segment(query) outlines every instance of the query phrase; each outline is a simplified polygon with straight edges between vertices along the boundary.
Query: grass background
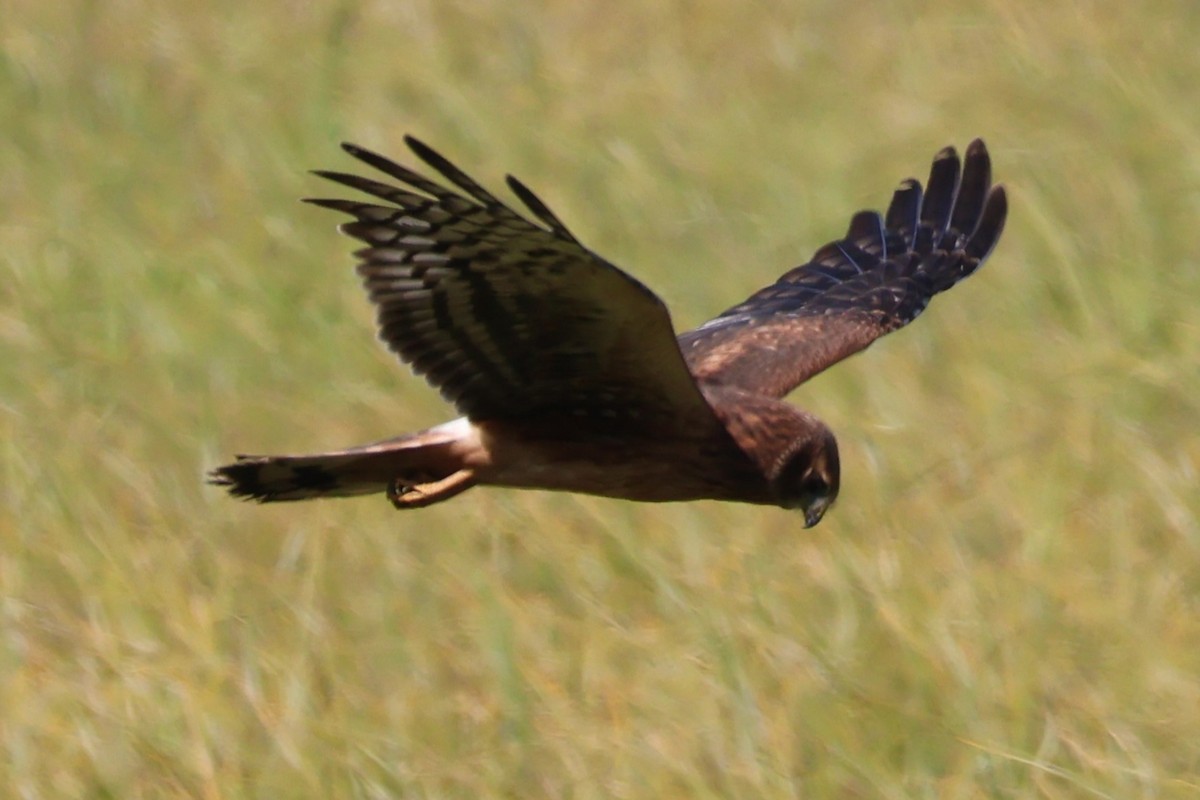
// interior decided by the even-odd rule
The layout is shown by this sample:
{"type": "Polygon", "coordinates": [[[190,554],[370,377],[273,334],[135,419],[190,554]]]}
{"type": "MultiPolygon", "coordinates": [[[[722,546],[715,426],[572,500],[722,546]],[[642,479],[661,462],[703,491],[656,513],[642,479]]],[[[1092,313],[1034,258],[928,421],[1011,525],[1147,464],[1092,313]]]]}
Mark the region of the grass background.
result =
{"type": "Polygon", "coordinates": [[[11,797],[389,798],[1179,798],[1200,796],[1200,245],[1200,14],[1192,3],[1011,0],[763,3],[179,2],[8,0],[0,21],[0,796],[11,797]],[[398,516],[381,498],[258,508],[201,485],[202,472],[236,452],[304,451],[361,442],[444,420],[449,409],[380,348],[334,215],[294,201],[327,190],[305,168],[347,168],[342,138],[403,156],[402,133],[422,136],[495,189],[509,170],[528,180],[588,244],[648,281],[688,327],[748,294],[840,232],[854,209],[880,205],[942,145],[985,136],[1013,208],[1005,238],[986,269],[933,305],[921,320],[794,394],[838,431],[845,465],[841,504],[812,532],[785,511],[705,503],[657,507],[543,493],[481,490],[428,510],[398,516]]]}

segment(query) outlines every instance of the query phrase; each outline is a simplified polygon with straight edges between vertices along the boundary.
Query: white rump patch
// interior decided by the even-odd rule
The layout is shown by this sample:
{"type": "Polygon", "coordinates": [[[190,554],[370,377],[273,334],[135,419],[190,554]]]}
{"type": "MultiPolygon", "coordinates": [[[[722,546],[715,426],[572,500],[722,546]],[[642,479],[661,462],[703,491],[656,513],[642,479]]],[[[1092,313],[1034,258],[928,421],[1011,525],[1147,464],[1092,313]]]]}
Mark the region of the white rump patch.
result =
{"type": "Polygon", "coordinates": [[[478,427],[466,417],[461,417],[428,429],[428,433],[432,434],[443,435],[452,440],[476,447],[482,443],[478,427]]]}

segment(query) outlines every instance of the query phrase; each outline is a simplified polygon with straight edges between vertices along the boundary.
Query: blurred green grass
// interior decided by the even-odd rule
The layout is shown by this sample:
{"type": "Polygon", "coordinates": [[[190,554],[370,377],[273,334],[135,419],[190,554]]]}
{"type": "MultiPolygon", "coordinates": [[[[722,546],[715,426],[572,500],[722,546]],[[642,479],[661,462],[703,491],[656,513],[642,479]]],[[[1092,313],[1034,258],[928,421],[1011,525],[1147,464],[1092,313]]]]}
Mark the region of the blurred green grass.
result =
{"type": "Polygon", "coordinates": [[[1193,798],[1200,787],[1200,317],[1200,89],[1200,16],[1190,3],[1010,2],[569,4],[565,3],[12,3],[0,18],[0,745],[0,782],[13,797],[606,797],[1193,798]],[[493,188],[511,170],[535,187],[587,243],[654,286],[685,328],[748,294],[840,232],[854,209],[880,205],[941,146],[984,135],[1013,200],[1009,228],[992,262],[907,329],[800,389],[793,399],[830,421],[843,443],[844,483],[841,504],[812,532],[788,512],[706,503],[659,507],[549,494],[478,490],[452,503],[398,517],[382,499],[254,508],[201,485],[202,471],[238,451],[300,451],[366,441],[443,420],[450,411],[373,342],[372,319],[331,216],[294,199],[327,190],[303,170],[346,167],[342,138],[400,155],[404,131],[424,137],[493,188]]]}

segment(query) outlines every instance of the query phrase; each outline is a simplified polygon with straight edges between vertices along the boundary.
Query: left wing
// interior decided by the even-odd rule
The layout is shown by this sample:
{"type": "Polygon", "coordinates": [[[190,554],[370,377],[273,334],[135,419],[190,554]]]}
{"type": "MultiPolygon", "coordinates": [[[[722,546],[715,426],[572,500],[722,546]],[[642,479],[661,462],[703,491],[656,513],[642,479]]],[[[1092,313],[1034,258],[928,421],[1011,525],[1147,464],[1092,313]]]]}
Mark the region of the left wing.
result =
{"type": "Polygon", "coordinates": [[[698,381],[730,385],[763,395],[782,397],[804,381],[918,317],[933,296],[973,273],[992,251],[1004,227],[1008,204],[1003,186],[991,186],[990,159],[983,141],[977,139],[968,146],[964,164],[951,146],[936,155],[925,191],[916,179],[905,180],[896,191],[885,218],[870,210],[854,215],[845,238],[820,247],[809,262],[786,273],[776,281],[710,321],[677,337],[689,367],[698,381]]]}
{"type": "Polygon", "coordinates": [[[315,199],[308,201],[354,217],[339,230],[363,242],[357,269],[377,310],[380,339],[463,413],[475,420],[541,421],[550,418],[570,420],[573,425],[702,431],[718,424],[682,358],[667,310],[659,298],[644,285],[583,246],[533,192],[510,176],[508,184],[538,222],[522,217],[426,144],[406,136],[407,145],[453,189],[363,148],[345,144],[345,151],[394,180],[390,184],[346,173],[321,171],[316,174],[367,194],[372,200],[315,199]]]}

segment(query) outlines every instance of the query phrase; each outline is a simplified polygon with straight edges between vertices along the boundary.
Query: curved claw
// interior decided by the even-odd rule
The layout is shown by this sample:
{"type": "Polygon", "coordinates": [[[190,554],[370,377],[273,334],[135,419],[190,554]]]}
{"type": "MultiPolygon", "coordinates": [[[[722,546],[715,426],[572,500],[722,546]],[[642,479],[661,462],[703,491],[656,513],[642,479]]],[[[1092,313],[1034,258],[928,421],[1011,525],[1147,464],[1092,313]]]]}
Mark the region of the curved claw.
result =
{"type": "Polygon", "coordinates": [[[424,507],[451,498],[475,485],[474,471],[467,469],[462,469],[436,481],[414,484],[399,476],[389,482],[386,494],[388,499],[396,509],[401,510],[424,507]]]}

